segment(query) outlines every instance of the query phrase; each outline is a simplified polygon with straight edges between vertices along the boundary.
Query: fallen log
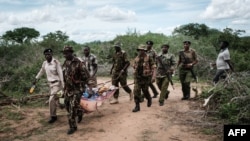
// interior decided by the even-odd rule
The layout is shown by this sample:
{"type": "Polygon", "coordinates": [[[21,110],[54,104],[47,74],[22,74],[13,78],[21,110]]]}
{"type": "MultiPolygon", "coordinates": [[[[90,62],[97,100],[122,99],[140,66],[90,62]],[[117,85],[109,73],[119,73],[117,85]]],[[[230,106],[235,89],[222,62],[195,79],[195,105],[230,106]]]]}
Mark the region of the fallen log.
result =
{"type": "Polygon", "coordinates": [[[16,105],[17,104],[24,104],[28,102],[29,101],[34,101],[38,99],[43,98],[49,97],[49,94],[38,94],[34,95],[31,95],[22,97],[18,99],[19,98],[12,98],[8,96],[9,97],[4,97],[4,98],[0,100],[0,106],[2,106],[14,104],[16,105]]]}

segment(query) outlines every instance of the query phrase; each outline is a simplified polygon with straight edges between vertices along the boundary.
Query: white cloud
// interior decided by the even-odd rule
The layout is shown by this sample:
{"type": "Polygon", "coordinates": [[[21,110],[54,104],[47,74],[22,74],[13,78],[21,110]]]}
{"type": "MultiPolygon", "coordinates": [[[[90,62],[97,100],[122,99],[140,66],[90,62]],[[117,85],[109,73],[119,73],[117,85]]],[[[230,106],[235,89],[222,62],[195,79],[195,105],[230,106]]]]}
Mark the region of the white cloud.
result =
{"type": "Polygon", "coordinates": [[[213,19],[218,20],[216,19],[237,18],[241,17],[246,18],[250,18],[250,10],[249,6],[250,4],[250,0],[212,0],[212,1],[208,7],[206,9],[201,15],[202,18],[207,19],[213,19]]]}
{"type": "Polygon", "coordinates": [[[17,25],[34,24],[40,24],[44,22],[58,22],[59,20],[59,16],[57,16],[55,12],[52,11],[56,8],[53,6],[48,6],[50,7],[45,7],[41,9],[36,9],[28,12],[12,13],[4,13],[0,14],[7,18],[3,21],[12,25],[17,25]]]}
{"type": "Polygon", "coordinates": [[[240,24],[238,25],[242,24],[243,24],[243,25],[248,23],[250,21],[246,20],[235,20],[231,22],[233,23],[231,24],[238,24],[236,25],[240,24]]]}
{"type": "Polygon", "coordinates": [[[118,21],[125,22],[123,21],[128,22],[135,21],[136,19],[136,13],[134,11],[128,10],[123,10],[115,6],[106,5],[103,7],[99,8],[95,10],[94,11],[94,16],[105,21],[118,21]]]}
{"type": "Polygon", "coordinates": [[[162,33],[166,35],[170,35],[175,27],[185,24],[192,23],[203,23],[218,29],[222,29],[228,27],[235,29],[248,29],[250,15],[250,11],[248,7],[250,0],[194,0],[190,1],[184,0],[159,0],[155,1],[151,0],[146,1],[140,0],[96,0],[92,1],[88,0],[41,0],[37,1],[29,0],[14,0],[10,1],[4,0],[0,0],[0,36],[6,31],[21,27],[29,27],[34,28],[39,31],[41,35],[60,30],[64,32],[69,36],[71,40],[82,43],[97,40],[104,41],[111,40],[117,36],[115,35],[124,35],[130,29],[136,29],[136,31],[142,34],[149,32],[162,33]]]}

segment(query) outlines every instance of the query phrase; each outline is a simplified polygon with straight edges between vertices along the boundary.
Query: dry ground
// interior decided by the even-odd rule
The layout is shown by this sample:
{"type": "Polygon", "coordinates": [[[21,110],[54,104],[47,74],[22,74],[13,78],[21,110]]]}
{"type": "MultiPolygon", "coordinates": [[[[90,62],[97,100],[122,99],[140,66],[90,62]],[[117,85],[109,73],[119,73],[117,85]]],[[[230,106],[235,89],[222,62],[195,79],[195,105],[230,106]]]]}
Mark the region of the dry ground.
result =
{"type": "MultiPolygon", "coordinates": [[[[141,104],[141,111],[133,114],[132,110],[134,107],[134,102],[129,101],[129,95],[127,94],[121,89],[120,90],[119,104],[113,105],[109,104],[108,100],[104,102],[104,104],[99,107],[97,111],[87,114],[85,114],[82,122],[78,124],[78,129],[73,135],[67,135],[66,133],[69,127],[67,121],[67,114],[65,109],[58,109],[58,119],[55,123],[51,125],[47,123],[49,116],[49,111],[48,106],[38,107],[40,108],[22,107],[19,109],[12,107],[1,107],[0,118],[0,141],[78,141],[213,141],[220,140],[217,136],[204,134],[204,131],[209,131],[208,127],[204,125],[208,122],[203,117],[204,112],[200,108],[196,101],[191,100],[187,101],[181,101],[182,94],[180,85],[177,83],[174,90],[169,86],[170,95],[164,106],[159,106],[158,98],[153,99],[153,103],[151,107],[146,107],[146,101],[141,104]],[[16,120],[7,120],[3,111],[12,110],[18,111],[19,116],[21,113],[20,119],[16,120]]],[[[107,81],[110,78],[99,78],[98,83],[107,81]]],[[[130,79],[128,83],[133,82],[130,79]]],[[[133,89],[133,85],[129,86],[133,89]]]]}

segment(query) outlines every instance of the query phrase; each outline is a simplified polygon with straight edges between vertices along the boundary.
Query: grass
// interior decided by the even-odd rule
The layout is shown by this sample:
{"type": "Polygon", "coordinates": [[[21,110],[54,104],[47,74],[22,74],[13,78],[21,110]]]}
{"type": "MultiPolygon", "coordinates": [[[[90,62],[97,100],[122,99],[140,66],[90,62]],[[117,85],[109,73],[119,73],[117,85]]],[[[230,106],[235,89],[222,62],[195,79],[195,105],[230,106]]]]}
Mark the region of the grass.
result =
{"type": "Polygon", "coordinates": [[[202,132],[203,133],[207,135],[215,135],[217,132],[212,128],[205,128],[207,129],[203,129],[202,132]]]}
{"type": "Polygon", "coordinates": [[[9,122],[1,122],[0,125],[0,133],[3,133],[12,132],[11,123],[9,122]]]}

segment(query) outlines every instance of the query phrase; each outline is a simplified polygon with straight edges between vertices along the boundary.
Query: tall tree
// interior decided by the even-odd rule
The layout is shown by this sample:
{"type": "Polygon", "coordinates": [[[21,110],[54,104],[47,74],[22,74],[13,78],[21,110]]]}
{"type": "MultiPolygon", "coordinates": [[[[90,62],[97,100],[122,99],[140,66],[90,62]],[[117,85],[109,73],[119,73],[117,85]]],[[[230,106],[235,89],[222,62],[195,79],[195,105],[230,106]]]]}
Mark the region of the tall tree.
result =
{"type": "Polygon", "coordinates": [[[42,35],[43,41],[41,41],[41,45],[45,47],[49,47],[55,50],[60,50],[58,49],[64,45],[64,44],[68,42],[69,36],[65,35],[67,34],[63,32],[59,30],[60,31],[57,31],[53,33],[51,32],[43,36],[42,35]]]}
{"type": "Polygon", "coordinates": [[[2,35],[2,39],[6,40],[7,41],[13,41],[17,43],[23,44],[24,43],[30,43],[31,40],[36,38],[40,36],[40,33],[36,30],[34,28],[22,27],[21,28],[17,28],[12,31],[11,30],[4,32],[6,33],[2,35]]]}
{"type": "Polygon", "coordinates": [[[191,36],[195,38],[193,39],[199,39],[200,36],[208,36],[209,31],[209,27],[204,24],[192,23],[188,23],[190,24],[183,25],[174,29],[173,33],[174,35],[178,34],[182,34],[187,36],[191,36]]]}
{"type": "Polygon", "coordinates": [[[67,33],[63,33],[63,32],[59,30],[60,31],[57,31],[54,33],[51,32],[43,36],[43,40],[46,40],[44,41],[48,40],[52,40],[61,42],[65,42],[68,41],[69,38],[70,37],[65,34],[67,33]]]}

